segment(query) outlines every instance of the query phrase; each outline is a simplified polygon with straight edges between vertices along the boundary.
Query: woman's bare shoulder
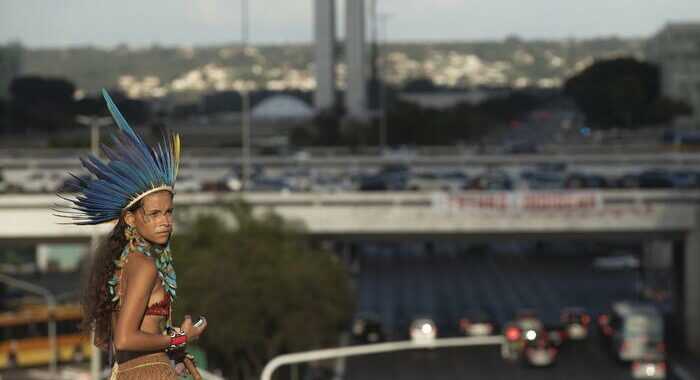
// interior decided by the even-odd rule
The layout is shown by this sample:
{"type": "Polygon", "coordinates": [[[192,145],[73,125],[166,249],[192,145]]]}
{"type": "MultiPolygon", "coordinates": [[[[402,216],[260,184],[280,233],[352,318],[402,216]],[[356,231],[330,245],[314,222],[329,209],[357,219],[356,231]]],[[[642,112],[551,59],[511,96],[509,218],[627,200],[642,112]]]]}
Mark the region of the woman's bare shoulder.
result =
{"type": "Polygon", "coordinates": [[[129,275],[145,275],[156,276],[157,271],[153,257],[148,256],[139,251],[131,251],[129,254],[129,258],[125,268],[129,275]]]}

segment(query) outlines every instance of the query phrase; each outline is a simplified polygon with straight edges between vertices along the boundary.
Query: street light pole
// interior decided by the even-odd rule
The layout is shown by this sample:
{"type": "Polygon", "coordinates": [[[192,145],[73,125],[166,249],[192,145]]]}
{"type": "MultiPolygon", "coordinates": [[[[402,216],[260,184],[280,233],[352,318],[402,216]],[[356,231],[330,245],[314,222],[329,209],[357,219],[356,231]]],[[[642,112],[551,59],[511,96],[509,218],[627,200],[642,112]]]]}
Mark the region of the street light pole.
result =
{"type": "MultiPolygon", "coordinates": [[[[241,129],[242,151],[242,179],[241,177],[242,190],[249,190],[251,173],[251,146],[250,131],[251,127],[250,112],[250,96],[248,86],[244,79],[241,91],[242,105],[241,111],[242,119],[241,129]]],[[[241,32],[242,44],[244,56],[247,56],[248,52],[249,16],[247,0],[241,0],[241,32]]]]}
{"type": "MultiPolygon", "coordinates": [[[[386,80],[386,72],[385,67],[387,63],[387,58],[385,54],[382,59],[379,71],[378,79],[379,90],[380,118],[379,135],[380,154],[385,150],[387,142],[387,117],[386,80]]],[[[388,44],[388,19],[391,15],[388,13],[381,13],[379,16],[382,26],[384,44],[388,44]]],[[[388,50],[385,46],[384,53],[386,54],[388,50]]]]}
{"type": "MultiPolygon", "coordinates": [[[[79,123],[90,127],[91,135],[91,152],[94,156],[99,157],[99,149],[100,127],[112,124],[112,117],[103,117],[78,115],[75,120],[79,123]]],[[[93,344],[91,346],[91,378],[94,380],[100,380],[100,375],[102,364],[101,362],[102,356],[100,349],[93,344]]],[[[96,252],[96,249],[99,242],[99,232],[96,226],[91,226],[91,231],[90,252],[96,252]]],[[[91,340],[94,344],[94,328],[91,332],[91,340]]]]}
{"type": "Polygon", "coordinates": [[[4,274],[0,274],[0,282],[4,283],[10,286],[44,297],[48,308],[49,319],[48,326],[48,333],[50,356],[49,369],[51,373],[55,375],[57,370],[56,321],[56,300],[53,294],[47,289],[37,285],[25,281],[19,280],[4,274]]]}

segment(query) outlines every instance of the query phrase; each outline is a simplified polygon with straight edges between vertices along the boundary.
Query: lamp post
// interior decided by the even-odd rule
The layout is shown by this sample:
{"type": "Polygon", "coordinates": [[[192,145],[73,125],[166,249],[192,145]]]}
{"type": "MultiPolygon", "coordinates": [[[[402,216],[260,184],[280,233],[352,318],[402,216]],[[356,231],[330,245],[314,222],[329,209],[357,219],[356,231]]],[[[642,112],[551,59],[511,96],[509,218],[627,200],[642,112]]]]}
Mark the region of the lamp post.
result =
{"type": "Polygon", "coordinates": [[[57,365],[56,329],[56,300],[53,294],[46,288],[24,281],[14,278],[4,274],[0,274],[0,282],[4,283],[10,286],[27,291],[27,292],[41,296],[45,299],[48,309],[49,316],[48,327],[48,333],[50,356],[49,369],[52,374],[56,375],[57,365]]]}
{"type": "MultiPolygon", "coordinates": [[[[91,133],[91,152],[94,156],[99,157],[99,149],[100,127],[110,125],[114,120],[110,117],[103,117],[93,116],[77,115],[75,120],[79,123],[90,127],[91,133]]],[[[101,360],[101,351],[93,343],[91,350],[91,378],[94,380],[100,380],[100,373],[102,365],[101,360]]],[[[91,232],[90,251],[95,252],[99,239],[99,234],[97,226],[91,226],[91,232]]],[[[91,341],[94,342],[94,329],[91,333],[91,341]]]]}
{"type": "MultiPolygon", "coordinates": [[[[387,63],[387,58],[384,54],[379,70],[378,80],[379,90],[379,102],[381,115],[380,116],[379,136],[380,154],[385,150],[387,142],[387,116],[386,81],[386,71],[385,67],[387,63]]],[[[386,13],[381,13],[378,17],[381,23],[384,43],[388,45],[388,20],[392,14],[386,13]]],[[[388,50],[385,46],[385,54],[388,50]]]]}
{"type": "MultiPolygon", "coordinates": [[[[242,154],[242,179],[241,177],[242,190],[247,191],[250,187],[251,165],[251,142],[250,131],[251,127],[250,112],[250,96],[247,83],[244,81],[241,91],[242,105],[241,110],[242,122],[241,126],[242,154]]],[[[248,54],[249,17],[248,0],[241,0],[241,37],[244,56],[248,54]]]]}

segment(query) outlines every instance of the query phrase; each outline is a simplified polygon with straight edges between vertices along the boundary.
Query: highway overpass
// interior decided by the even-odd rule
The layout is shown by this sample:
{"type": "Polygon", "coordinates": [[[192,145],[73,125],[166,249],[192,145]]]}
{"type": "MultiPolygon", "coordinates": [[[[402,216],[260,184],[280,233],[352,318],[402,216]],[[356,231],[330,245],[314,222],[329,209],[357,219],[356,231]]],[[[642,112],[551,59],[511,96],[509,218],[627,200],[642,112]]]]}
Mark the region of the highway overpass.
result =
{"type": "MultiPolygon", "coordinates": [[[[674,259],[682,261],[682,278],[681,300],[689,347],[700,353],[700,275],[700,226],[698,219],[700,192],[673,190],[644,191],[632,190],[607,190],[603,191],[517,192],[470,192],[450,194],[438,193],[349,193],[327,194],[299,193],[215,194],[209,193],[181,194],[176,197],[178,216],[222,211],[221,203],[243,198],[251,204],[256,213],[273,211],[287,218],[302,222],[313,237],[342,243],[365,240],[458,239],[476,241],[530,239],[544,240],[561,239],[633,239],[650,243],[660,240],[680,241],[680,254],[674,254],[674,259]]],[[[0,217],[4,226],[0,231],[0,244],[35,244],[57,242],[88,242],[93,228],[57,224],[61,218],[54,217],[52,208],[59,199],[52,195],[2,195],[0,199],[0,217]]],[[[94,227],[101,233],[109,232],[111,224],[94,227]]]]}

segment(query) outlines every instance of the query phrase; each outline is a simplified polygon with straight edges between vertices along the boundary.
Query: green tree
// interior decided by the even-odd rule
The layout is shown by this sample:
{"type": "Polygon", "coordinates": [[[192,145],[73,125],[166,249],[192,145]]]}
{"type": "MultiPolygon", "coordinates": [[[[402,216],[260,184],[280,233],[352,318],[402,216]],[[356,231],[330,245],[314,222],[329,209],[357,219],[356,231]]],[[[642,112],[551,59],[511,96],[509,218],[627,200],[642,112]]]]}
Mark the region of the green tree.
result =
{"type": "Polygon", "coordinates": [[[212,363],[230,377],[244,379],[258,378],[266,362],[281,353],[307,350],[333,344],[340,327],[346,322],[354,308],[354,301],[343,266],[332,253],[310,250],[308,238],[302,226],[285,220],[276,214],[268,213],[262,216],[254,216],[249,205],[241,201],[217,207],[222,213],[200,216],[186,222],[185,232],[174,236],[173,247],[180,284],[177,306],[178,314],[198,312],[207,317],[209,327],[197,344],[206,350],[212,363]],[[225,227],[227,221],[233,220],[236,228],[225,227]]]}
{"type": "Polygon", "coordinates": [[[565,84],[565,92],[574,99],[577,105],[585,114],[589,123],[601,127],[612,127],[616,126],[633,127],[643,124],[666,123],[676,116],[688,113],[688,108],[681,102],[660,98],[659,71],[656,66],[629,58],[621,58],[597,62],[579,74],[567,80],[565,84]]]}

